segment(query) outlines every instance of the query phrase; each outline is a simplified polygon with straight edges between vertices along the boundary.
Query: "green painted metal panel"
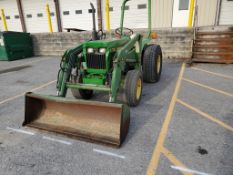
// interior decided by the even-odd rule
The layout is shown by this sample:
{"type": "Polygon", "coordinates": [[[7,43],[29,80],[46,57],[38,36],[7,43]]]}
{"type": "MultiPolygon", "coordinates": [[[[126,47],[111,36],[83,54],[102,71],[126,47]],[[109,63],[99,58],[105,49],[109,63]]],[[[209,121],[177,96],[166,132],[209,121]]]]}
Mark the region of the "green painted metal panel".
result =
{"type": "Polygon", "coordinates": [[[33,55],[33,48],[32,41],[31,37],[29,33],[18,32],[14,32],[8,31],[10,32],[0,32],[0,60],[10,61],[14,60],[21,59],[34,56],[33,55]]]}
{"type": "Polygon", "coordinates": [[[103,74],[107,73],[107,69],[98,69],[88,68],[87,71],[88,73],[92,73],[93,75],[93,73],[98,74],[103,74]]]}
{"type": "Polygon", "coordinates": [[[4,46],[0,46],[0,60],[3,61],[7,61],[8,59],[8,57],[6,49],[4,46]]]}
{"type": "Polygon", "coordinates": [[[84,84],[88,84],[103,85],[105,83],[105,79],[94,77],[92,78],[83,78],[83,82],[84,84]]]}
{"type": "Polygon", "coordinates": [[[120,47],[124,45],[129,41],[130,41],[130,38],[128,37],[124,37],[126,38],[118,39],[106,40],[102,40],[92,41],[84,43],[84,48],[115,48],[120,47]]]}

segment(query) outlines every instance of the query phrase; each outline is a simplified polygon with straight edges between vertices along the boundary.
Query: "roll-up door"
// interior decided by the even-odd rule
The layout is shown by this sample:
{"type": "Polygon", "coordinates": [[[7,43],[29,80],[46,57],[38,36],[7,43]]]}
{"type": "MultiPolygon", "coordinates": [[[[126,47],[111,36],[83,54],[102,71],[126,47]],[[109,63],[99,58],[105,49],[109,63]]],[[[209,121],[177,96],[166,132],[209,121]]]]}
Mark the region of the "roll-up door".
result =
{"type": "Polygon", "coordinates": [[[219,23],[221,25],[233,25],[233,0],[222,0],[220,12],[220,16],[219,23]]]}
{"type": "Polygon", "coordinates": [[[25,20],[27,31],[27,32],[36,33],[45,32],[49,32],[49,29],[47,15],[45,6],[48,3],[50,7],[51,17],[52,21],[53,29],[54,32],[58,31],[57,22],[56,18],[55,5],[53,0],[38,0],[34,1],[30,0],[22,0],[22,5],[24,13],[25,20]]]}
{"type": "MultiPolygon", "coordinates": [[[[1,0],[0,2],[0,6],[2,10],[3,8],[5,13],[8,29],[10,31],[22,31],[21,22],[20,22],[18,10],[16,1],[10,0],[1,0]]],[[[2,20],[1,18],[0,30],[3,31],[4,31],[3,22],[2,24],[2,20]]]]}
{"type": "MultiPolygon", "coordinates": [[[[148,9],[147,0],[133,0],[128,2],[127,2],[125,11],[124,26],[130,28],[147,28],[148,24],[148,9]]],[[[121,8],[122,0],[110,0],[109,4],[110,10],[110,21],[111,29],[114,29],[120,26],[121,8]]],[[[103,7],[103,12],[105,12],[105,0],[102,1],[103,7]]],[[[103,17],[105,18],[105,13],[103,13],[103,17]]]]}
{"type": "MultiPolygon", "coordinates": [[[[60,0],[60,6],[61,12],[62,24],[63,28],[73,28],[87,30],[92,30],[92,12],[90,4],[91,1],[97,10],[96,1],[96,0],[83,1],[77,0],[60,0]]],[[[96,22],[97,20],[97,14],[96,16],[96,22]]]]}

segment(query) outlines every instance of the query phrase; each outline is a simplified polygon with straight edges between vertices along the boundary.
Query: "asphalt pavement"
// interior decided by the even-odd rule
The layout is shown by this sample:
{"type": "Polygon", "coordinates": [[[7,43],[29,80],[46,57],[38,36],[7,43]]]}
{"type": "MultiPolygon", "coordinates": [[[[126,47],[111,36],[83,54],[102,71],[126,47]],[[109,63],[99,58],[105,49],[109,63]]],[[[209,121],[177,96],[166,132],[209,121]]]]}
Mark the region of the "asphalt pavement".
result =
{"type": "MultiPolygon", "coordinates": [[[[205,64],[195,64],[191,68],[180,62],[164,61],[162,74],[159,82],[155,84],[144,84],[142,98],[140,105],[131,109],[131,120],[129,132],[125,141],[119,149],[69,138],[57,134],[21,127],[24,119],[24,93],[30,91],[42,94],[56,95],[56,81],[60,58],[56,57],[35,57],[11,62],[0,62],[0,175],[63,174],[71,175],[83,174],[87,175],[98,174],[104,175],[113,174],[119,175],[144,174],[173,175],[179,174],[228,175],[233,175],[233,65],[205,64]]],[[[97,93],[93,99],[98,100],[103,94],[97,93]]],[[[67,96],[72,98],[70,91],[67,96]]]]}

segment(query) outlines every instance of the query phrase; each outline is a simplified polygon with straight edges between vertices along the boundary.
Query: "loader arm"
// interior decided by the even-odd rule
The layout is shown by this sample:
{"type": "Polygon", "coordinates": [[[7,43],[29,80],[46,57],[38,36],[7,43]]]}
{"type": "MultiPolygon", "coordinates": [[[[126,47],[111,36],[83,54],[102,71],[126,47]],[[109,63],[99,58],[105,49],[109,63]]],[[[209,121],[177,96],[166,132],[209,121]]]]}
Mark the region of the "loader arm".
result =
{"type": "Polygon", "coordinates": [[[79,60],[78,55],[79,54],[82,52],[83,48],[83,44],[82,44],[77,47],[66,51],[63,56],[60,65],[60,69],[58,73],[57,84],[57,89],[59,98],[60,97],[65,97],[67,92],[67,87],[66,83],[70,80],[71,71],[75,66],[79,66],[77,63],[82,60],[79,60]]]}
{"type": "Polygon", "coordinates": [[[122,77],[122,72],[124,71],[126,64],[126,62],[135,62],[137,66],[135,67],[139,69],[140,68],[141,60],[142,41],[140,34],[135,34],[129,42],[122,48],[116,53],[116,58],[114,61],[114,67],[112,76],[111,87],[111,95],[112,95],[109,101],[111,102],[115,102],[116,101],[117,93],[119,89],[121,83],[122,77]],[[129,55],[130,51],[135,47],[139,47],[138,49],[138,53],[132,57],[132,55],[129,55]],[[138,46],[135,46],[136,45],[138,46]]]}

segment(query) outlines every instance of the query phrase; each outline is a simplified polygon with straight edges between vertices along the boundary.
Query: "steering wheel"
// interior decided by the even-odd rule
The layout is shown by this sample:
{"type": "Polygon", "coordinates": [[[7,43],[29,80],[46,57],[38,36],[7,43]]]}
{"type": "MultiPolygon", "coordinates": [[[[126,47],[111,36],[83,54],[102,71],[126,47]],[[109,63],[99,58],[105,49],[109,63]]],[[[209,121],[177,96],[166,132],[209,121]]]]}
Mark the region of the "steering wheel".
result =
{"type": "MultiPolygon", "coordinates": [[[[125,27],[123,27],[122,35],[127,35],[128,36],[133,35],[134,31],[133,33],[133,30],[125,27]]],[[[121,28],[120,27],[115,29],[115,34],[119,36],[121,36],[121,28]]]]}

